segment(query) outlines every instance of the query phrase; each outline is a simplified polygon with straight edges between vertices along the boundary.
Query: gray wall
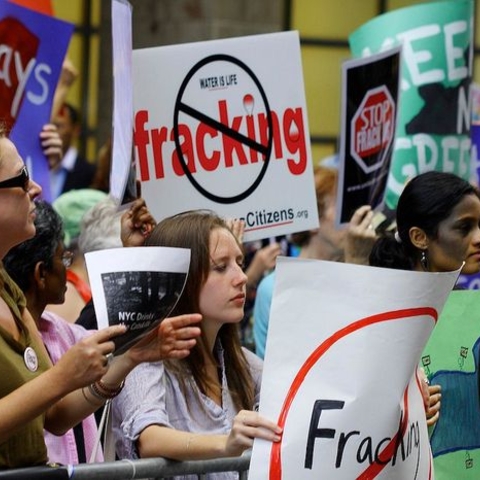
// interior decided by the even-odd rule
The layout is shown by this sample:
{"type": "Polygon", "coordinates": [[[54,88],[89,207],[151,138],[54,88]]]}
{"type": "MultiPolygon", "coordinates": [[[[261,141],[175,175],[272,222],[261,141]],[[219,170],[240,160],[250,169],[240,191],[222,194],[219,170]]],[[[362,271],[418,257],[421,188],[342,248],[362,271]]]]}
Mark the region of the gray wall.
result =
{"type": "MultiPolygon", "coordinates": [[[[141,48],[247,35],[280,31],[285,29],[288,2],[284,0],[129,0],[133,7],[133,48],[141,48]]],[[[98,139],[100,144],[107,138],[111,131],[112,93],[111,64],[111,25],[110,2],[101,2],[102,13],[101,32],[101,53],[98,139]]]]}

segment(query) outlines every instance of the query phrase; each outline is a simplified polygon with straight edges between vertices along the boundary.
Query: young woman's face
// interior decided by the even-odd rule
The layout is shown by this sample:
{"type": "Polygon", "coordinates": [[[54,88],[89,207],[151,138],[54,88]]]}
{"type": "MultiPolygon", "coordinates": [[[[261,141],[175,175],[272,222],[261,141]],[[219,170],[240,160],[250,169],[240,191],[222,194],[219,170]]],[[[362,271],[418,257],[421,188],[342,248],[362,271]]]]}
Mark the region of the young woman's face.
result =
{"type": "Polygon", "coordinates": [[[224,228],[216,228],[210,234],[209,248],[210,254],[210,271],[206,281],[200,291],[200,312],[203,316],[203,321],[213,321],[219,324],[239,322],[243,319],[247,277],[243,271],[244,256],[233,235],[230,231],[224,228]]]}
{"type": "MultiPolygon", "coordinates": [[[[3,255],[6,254],[9,249],[31,237],[35,234],[34,217],[35,205],[32,200],[41,193],[41,189],[38,184],[30,180],[29,187],[27,192],[21,187],[0,188],[0,229],[2,233],[1,237],[0,248],[3,255]]],[[[16,177],[21,173],[24,164],[15,146],[9,139],[2,137],[0,140],[0,182],[16,177]]]]}
{"type": "Polygon", "coordinates": [[[437,238],[429,242],[428,253],[429,270],[436,272],[457,270],[465,261],[462,273],[467,274],[475,273],[480,271],[480,200],[476,195],[472,194],[464,197],[455,207],[449,217],[440,223],[437,238]]]}

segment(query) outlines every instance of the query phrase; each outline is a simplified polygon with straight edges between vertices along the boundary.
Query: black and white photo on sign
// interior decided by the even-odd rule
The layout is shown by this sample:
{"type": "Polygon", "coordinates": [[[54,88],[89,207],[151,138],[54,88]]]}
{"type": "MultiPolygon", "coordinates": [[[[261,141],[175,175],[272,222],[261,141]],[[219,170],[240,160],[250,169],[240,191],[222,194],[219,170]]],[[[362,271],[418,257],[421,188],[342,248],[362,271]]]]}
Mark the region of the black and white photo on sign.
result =
{"type": "Polygon", "coordinates": [[[88,253],[86,257],[87,268],[92,289],[93,300],[99,328],[110,325],[123,324],[127,326],[127,331],[114,339],[115,345],[115,355],[119,355],[132,346],[170,314],[181,295],[186,281],[190,260],[190,249],[163,247],[134,247],[102,250],[88,253]]]}
{"type": "Polygon", "coordinates": [[[180,297],[186,277],[186,273],[145,271],[128,271],[124,272],[109,272],[101,275],[107,306],[109,325],[123,324],[128,327],[127,333],[117,342],[115,338],[116,350],[122,349],[138,340],[138,331],[142,332],[156,324],[158,319],[166,318],[177,302],[180,297]]]}

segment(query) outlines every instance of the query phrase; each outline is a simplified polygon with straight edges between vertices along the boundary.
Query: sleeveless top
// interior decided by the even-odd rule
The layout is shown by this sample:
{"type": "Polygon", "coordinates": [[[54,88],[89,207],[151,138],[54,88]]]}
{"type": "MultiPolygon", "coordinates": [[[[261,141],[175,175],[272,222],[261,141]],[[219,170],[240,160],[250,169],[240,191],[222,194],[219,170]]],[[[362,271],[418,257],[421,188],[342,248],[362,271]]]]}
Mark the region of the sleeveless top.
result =
{"type": "MultiPolygon", "coordinates": [[[[29,332],[22,319],[22,313],[26,305],[26,301],[23,293],[4,270],[0,267],[0,295],[7,304],[11,311],[20,332],[19,340],[15,340],[7,330],[0,326],[0,394],[0,398],[3,398],[20,386],[38,376],[49,368],[49,363],[43,352],[43,348],[39,344],[40,340],[29,332]],[[30,363],[25,352],[28,347],[32,348],[38,357],[38,368],[33,372],[26,366],[30,363]]],[[[44,415],[41,415],[19,429],[6,441],[0,444],[0,468],[10,468],[23,467],[44,464],[48,461],[46,448],[43,435],[44,415]]]]}

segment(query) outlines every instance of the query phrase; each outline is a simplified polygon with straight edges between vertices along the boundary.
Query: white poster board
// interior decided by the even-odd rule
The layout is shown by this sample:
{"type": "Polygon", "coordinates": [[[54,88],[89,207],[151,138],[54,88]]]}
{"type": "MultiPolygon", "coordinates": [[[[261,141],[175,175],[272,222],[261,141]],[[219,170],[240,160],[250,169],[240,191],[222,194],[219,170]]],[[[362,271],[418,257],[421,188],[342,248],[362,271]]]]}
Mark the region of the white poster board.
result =
{"type": "Polygon", "coordinates": [[[127,326],[127,332],[113,339],[115,348],[114,355],[121,354],[134,344],[155,327],[171,313],[181,295],[186,282],[190,261],[190,249],[169,247],[129,247],[106,249],[86,253],[85,257],[98,327],[103,328],[110,325],[123,324],[127,326]]]}
{"type": "Polygon", "coordinates": [[[315,193],[298,32],[284,32],[272,34],[135,50],[133,56],[134,100],[134,145],[137,162],[137,174],[142,183],[142,193],[157,221],[173,214],[192,209],[208,208],[225,217],[242,218],[246,221],[245,242],[319,227],[315,193]]]}
{"type": "Polygon", "coordinates": [[[133,113],[132,59],[132,7],[127,0],[112,0],[112,52],[113,74],[113,112],[112,155],[110,177],[110,194],[117,205],[127,204],[136,198],[135,177],[132,155],[133,113]]]}
{"type": "Polygon", "coordinates": [[[259,439],[254,442],[249,480],[375,479],[433,479],[431,455],[420,383],[416,367],[425,344],[459,272],[443,273],[411,272],[313,260],[282,258],[277,261],[276,279],[267,342],[259,412],[284,428],[281,442],[274,444],[259,439]]]}

